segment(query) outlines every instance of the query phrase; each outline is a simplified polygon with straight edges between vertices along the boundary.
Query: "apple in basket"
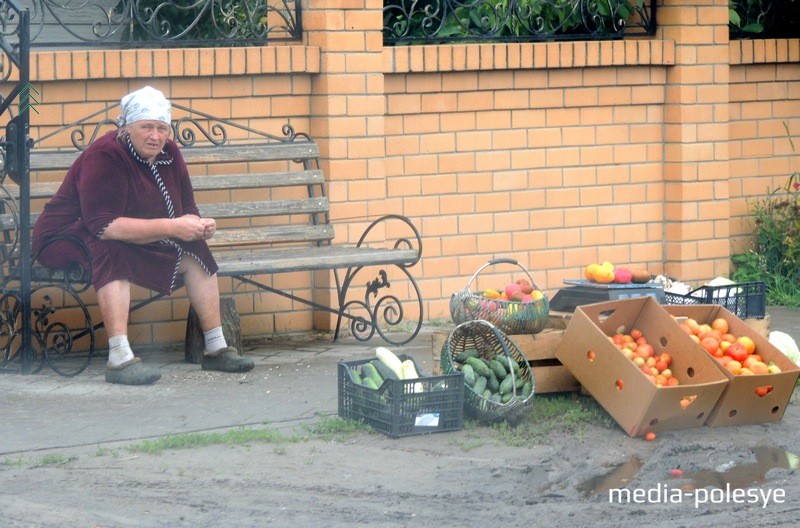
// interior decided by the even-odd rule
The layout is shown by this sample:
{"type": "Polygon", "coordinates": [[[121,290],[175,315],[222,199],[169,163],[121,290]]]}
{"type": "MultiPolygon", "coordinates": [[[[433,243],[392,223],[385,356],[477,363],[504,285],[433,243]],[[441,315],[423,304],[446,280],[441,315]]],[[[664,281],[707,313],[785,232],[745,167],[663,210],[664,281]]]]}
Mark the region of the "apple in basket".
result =
{"type": "Polygon", "coordinates": [[[529,295],[533,292],[533,288],[529,281],[525,279],[517,279],[516,284],[520,286],[520,288],[521,292],[525,295],[529,295]]]}

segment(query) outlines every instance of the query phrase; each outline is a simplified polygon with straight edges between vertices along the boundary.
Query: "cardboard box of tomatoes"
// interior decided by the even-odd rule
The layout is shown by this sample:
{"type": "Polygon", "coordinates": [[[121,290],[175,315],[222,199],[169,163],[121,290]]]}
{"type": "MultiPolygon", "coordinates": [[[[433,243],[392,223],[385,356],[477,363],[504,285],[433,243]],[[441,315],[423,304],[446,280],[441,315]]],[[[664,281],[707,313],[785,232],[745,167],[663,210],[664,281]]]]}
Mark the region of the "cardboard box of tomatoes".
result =
{"type": "Polygon", "coordinates": [[[781,420],[795,387],[800,372],[800,368],[753,328],[724,307],[717,305],[669,305],[664,307],[667,312],[675,317],[686,334],[697,327],[698,331],[694,333],[697,348],[714,358],[717,366],[729,381],[718,402],[706,421],[710,427],[777,422],[781,420]],[[714,333],[715,328],[721,337],[714,333]]]}
{"type": "Polygon", "coordinates": [[[700,348],[679,326],[657,301],[649,296],[590,304],[577,307],[556,351],[556,357],[577,379],[580,383],[609,413],[630,436],[637,437],[648,433],[702,426],[709,416],[728,383],[728,377],[718,368],[714,359],[700,348]]]}

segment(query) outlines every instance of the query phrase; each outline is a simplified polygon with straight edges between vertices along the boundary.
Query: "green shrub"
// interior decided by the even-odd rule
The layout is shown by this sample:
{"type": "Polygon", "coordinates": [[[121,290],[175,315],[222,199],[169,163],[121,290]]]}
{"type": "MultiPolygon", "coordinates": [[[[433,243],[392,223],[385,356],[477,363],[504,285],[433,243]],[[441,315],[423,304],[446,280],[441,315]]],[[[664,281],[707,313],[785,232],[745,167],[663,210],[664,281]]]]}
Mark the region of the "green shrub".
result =
{"type": "MultiPolygon", "coordinates": [[[[765,198],[753,204],[754,230],[755,242],[753,250],[733,256],[732,261],[737,266],[732,278],[739,282],[758,280],[764,280],[766,287],[768,304],[785,306],[800,307],[800,172],[793,172],[783,187],[774,190],[765,198]]],[[[789,136],[790,143],[794,153],[794,144],[789,136]]]]}
{"type": "Polygon", "coordinates": [[[729,0],[729,27],[732,37],[753,37],[764,38],[768,36],[773,38],[780,37],[795,37],[800,36],[800,0],[729,0]]]}

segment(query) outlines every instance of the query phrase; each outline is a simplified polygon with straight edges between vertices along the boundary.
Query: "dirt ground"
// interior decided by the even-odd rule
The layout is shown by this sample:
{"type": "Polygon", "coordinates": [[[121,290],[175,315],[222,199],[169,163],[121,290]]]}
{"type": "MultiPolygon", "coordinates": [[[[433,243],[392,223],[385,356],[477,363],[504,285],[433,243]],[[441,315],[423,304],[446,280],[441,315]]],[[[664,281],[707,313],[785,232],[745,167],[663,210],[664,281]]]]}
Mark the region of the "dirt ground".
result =
{"type": "Polygon", "coordinates": [[[580,436],[558,432],[546,444],[525,448],[502,446],[486,428],[472,427],[456,432],[392,439],[381,434],[359,434],[343,442],[308,441],[287,444],[257,443],[232,447],[218,445],[166,451],[156,454],[134,454],[113,443],[57,451],[64,459],[54,463],[15,463],[7,458],[0,467],[2,524],[7,527],[293,527],[406,526],[528,526],[616,527],[665,526],[684,527],[787,527],[800,525],[800,474],[796,468],[800,451],[800,405],[793,400],[780,424],[699,429],[662,433],[654,442],[628,437],[621,429],[591,426],[580,436]],[[610,496],[609,489],[626,487],[641,492],[610,496]],[[669,474],[677,466],[684,472],[680,479],[669,474]]]}
{"type": "MultiPolygon", "coordinates": [[[[471,424],[459,431],[392,439],[380,433],[360,432],[342,441],[314,439],[288,443],[263,442],[170,449],[153,454],[130,451],[135,438],[161,438],[164,430],[224,430],[223,423],[263,427],[262,420],[286,435],[304,431],[301,426],[336,414],[336,362],[344,351],[340,345],[304,345],[262,353],[253,372],[242,376],[211,375],[183,362],[180,356],[165,361],[163,379],[150,389],[110,387],[102,381],[102,365],[70,382],[57,376],[3,377],[0,384],[4,404],[0,420],[0,513],[0,526],[12,528],[223,527],[530,527],[534,526],[601,527],[800,527],[800,390],[796,390],[780,423],[717,428],[706,427],[662,433],[653,441],[629,437],[620,427],[592,424],[579,433],[555,432],[541,443],[522,447],[503,446],[496,431],[471,424]],[[113,426],[121,435],[107,434],[109,414],[131,413],[113,426]],[[287,409],[286,420],[268,420],[287,409]],[[197,401],[197,409],[187,410],[187,401],[197,401]],[[143,420],[158,413],[161,421],[143,420]],[[680,478],[671,474],[676,467],[682,471],[680,478]]],[[[800,318],[796,312],[789,313],[793,328],[800,318]]],[[[361,354],[369,350],[363,346],[350,353],[361,354]]]]}

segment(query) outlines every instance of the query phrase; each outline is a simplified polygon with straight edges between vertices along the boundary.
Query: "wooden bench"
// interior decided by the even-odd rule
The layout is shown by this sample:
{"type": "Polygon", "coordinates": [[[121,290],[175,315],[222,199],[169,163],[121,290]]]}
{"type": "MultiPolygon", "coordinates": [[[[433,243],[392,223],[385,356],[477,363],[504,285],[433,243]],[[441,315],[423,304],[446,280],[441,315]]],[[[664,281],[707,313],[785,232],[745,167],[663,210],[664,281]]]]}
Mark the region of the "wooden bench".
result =
{"type": "MultiPolygon", "coordinates": [[[[365,341],[377,333],[390,344],[406,344],[416,336],[422,324],[422,302],[419,288],[408,270],[421,259],[420,233],[408,218],[396,214],[360,222],[368,226],[356,244],[335,244],[335,225],[331,218],[324,174],[320,167],[318,145],[304,134],[298,134],[288,125],[283,127],[283,136],[270,135],[175,104],[172,115],[185,114],[173,121],[173,138],[181,144],[182,154],[188,165],[201,215],[217,219],[218,231],[209,244],[218,263],[220,277],[230,277],[257,290],[269,291],[337,316],[334,340],[339,336],[345,318],[355,338],[365,341]],[[336,303],[332,307],[275,287],[267,280],[274,274],[319,270],[334,271],[336,303]],[[381,325],[399,327],[406,313],[403,303],[417,301],[416,327],[401,334],[387,332],[381,325]],[[392,292],[385,266],[394,266],[410,287],[405,299],[392,292]],[[381,268],[366,280],[356,278],[363,269],[381,268]],[[349,295],[354,286],[364,288],[363,297],[351,299],[349,295]],[[383,232],[397,235],[389,241],[383,240],[383,232]]],[[[36,341],[44,350],[42,365],[46,358],[53,368],[73,375],[77,369],[60,369],[48,355],[63,356],[71,347],[62,343],[80,338],[89,339],[94,348],[94,331],[103,325],[94,321],[79,295],[88,288],[92,270],[53,270],[34,262],[31,269],[32,288],[56,287],[64,291],[84,315],[85,328],[70,328],[58,349],[43,344],[53,340],[46,329],[65,331],[52,322],[60,304],[49,297],[49,305],[36,308],[36,341]]],[[[113,125],[110,119],[97,119],[98,113],[46,136],[36,143],[47,143],[57,134],[71,130],[75,150],[69,151],[34,148],[31,152],[31,174],[57,171],[62,177],[83,148],[113,125]]],[[[0,197],[4,208],[0,217],[0,229],[5,236],[2,251],[4,266],[3,294],[14,293],[17,240],[18,219],[10,208],[15,205],[0,197]]],[[[30,186],[30,201],[46,202],[57,190],[61,181],[33,182],[30,186]]],[[[164,296],[157,294],[131,307],[136,311],[164,296]]],[[[3,187],[11,197],[18,198],[19,189],[5,180],[3,187]]],[[[32,212],[31,226],[39,214],[32,212]]]]}

